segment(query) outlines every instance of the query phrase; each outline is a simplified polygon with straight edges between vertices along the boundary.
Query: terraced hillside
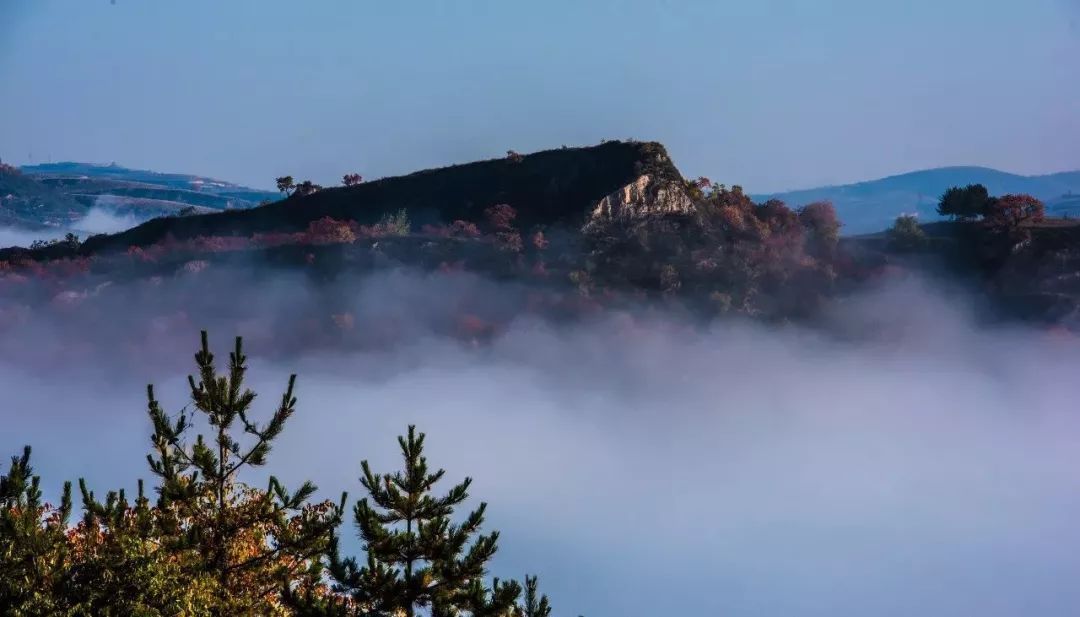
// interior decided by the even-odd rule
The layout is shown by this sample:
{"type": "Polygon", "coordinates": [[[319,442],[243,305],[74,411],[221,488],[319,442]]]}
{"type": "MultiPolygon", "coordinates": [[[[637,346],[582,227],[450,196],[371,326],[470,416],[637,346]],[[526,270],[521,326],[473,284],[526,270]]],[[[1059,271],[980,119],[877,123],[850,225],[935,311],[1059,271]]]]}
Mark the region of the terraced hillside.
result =
{"type": "Polygon", "coordinates": [[[27,176],[88,208],[96,206],[106,208],[120,214],[133,215],[145,219],[176,213],[192,207],[201,212],[249,208],[262,203],[280,198],[280,194],[246,187],[227,182],[200,176],[132,169],[114,164],[102,165],[71,162],[25,166],[20,170],[27,176]]]}
{"type": "Polygon", "coordinates": [[[62,227],[86,214],[87,206],[56,188],[40,182],[33,177],[22,173],[18,169],[0,164],[0,226],[15,226],[31,229],[41,229],[49,227],[62,227]]]}

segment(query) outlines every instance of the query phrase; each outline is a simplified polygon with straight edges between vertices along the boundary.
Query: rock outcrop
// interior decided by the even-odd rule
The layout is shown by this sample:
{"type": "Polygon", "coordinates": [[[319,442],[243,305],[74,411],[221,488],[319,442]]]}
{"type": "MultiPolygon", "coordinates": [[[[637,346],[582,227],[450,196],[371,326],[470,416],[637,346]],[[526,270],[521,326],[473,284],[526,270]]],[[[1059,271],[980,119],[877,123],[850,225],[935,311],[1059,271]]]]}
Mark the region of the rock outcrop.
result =
{"type": "Polygon", "coordinates": [[[643,174],[631,183],[606,196],[596,204],[591,213],[586,228],[593,227],[612,222],[628,222],[666,215],[688,215],[693,213],[695,206],[681,182],[655,178],[648,174],[643,174]]]}

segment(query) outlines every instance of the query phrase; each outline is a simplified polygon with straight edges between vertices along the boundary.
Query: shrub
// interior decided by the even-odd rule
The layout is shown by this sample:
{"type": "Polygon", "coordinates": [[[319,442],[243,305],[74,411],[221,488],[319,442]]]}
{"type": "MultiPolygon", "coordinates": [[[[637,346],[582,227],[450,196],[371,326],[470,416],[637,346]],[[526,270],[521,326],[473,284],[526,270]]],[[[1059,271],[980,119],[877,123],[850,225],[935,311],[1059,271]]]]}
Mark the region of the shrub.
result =
{"type": "MultiPolygon", "coordinates": [[[[767,225],[770,232],[779,233],[795,232],[799,226],[799,216],[793,211],[781,200],[772,199],[757,207],[755,213],[758,219],[767,225]]],[[[737,186],[733,188],[741,193],[741,188],[737,186]]]]}
{"type": "Polygon", "coordinates": [[[920,250],[927,245],[927,236],[919,224],[916,215],[902,215],[897,217],[892,227],[887,231],[887,238],[890,248],[900,251],[911,251],[920,250]]]}
{"type": "Polygon", "coordinates": [[[485,220],[490,229],[495,232],[508,232],[514,230],[513,222],[517,216],[516,210],[508,204],[499,204],[490,207],[485,210],[485,220]]]}
{"type": "Polygon", "coordinates": [[[798,211],[798,218],[800,222],[807,231],[808,247],[815,255],[830,255],[839,241],[839,232],[841,225],[832,202],[823,201],[809,204],[798,211]]]}
{"type": "Polygon", "coordinates": [[[305,196],[311,195],[323,189],[323,187],[314,183],[308,179],[295,186],[294,195],[305,196]]]}
{"type": "Polygon", "coordinates": [[[495,245],[501,250],[511,252],[520,252],[524,249],[521,234],[515,231],[509,232],[497,232],[495,235],[495,245]]]}
{"type": "Polygon", "coordinates": [[[475,223],[462,220],[456,220],[450,225],[453,231],[453,235],[470,238],[477,238],[481,236],[481,232],[475,223]]]}
{"type": "Polygon", "coordinates": [[[383,216],[377,225],[377,229],[381,232],[381,235],[396,236],[405,236],[409,234],[411,230],[411,223],[407,212],[404,208],[393,214],[387,214],[383,216]]]}
{"type": "Polygon", "coordinates": [[[352,243],[358,238],[353,227],[349,222],[336,220],[330,217],[324,217],[308,224],[305,238],[308,242],[319,244],[352,243]]]}
{"type": "Polygon", "coordinates": [[[681,286],[681,280],[677,269],[672,264],[666,264],[660,268],[659,276],[660,288],[666,293],[672,294],[678,291],[681,286]]]}

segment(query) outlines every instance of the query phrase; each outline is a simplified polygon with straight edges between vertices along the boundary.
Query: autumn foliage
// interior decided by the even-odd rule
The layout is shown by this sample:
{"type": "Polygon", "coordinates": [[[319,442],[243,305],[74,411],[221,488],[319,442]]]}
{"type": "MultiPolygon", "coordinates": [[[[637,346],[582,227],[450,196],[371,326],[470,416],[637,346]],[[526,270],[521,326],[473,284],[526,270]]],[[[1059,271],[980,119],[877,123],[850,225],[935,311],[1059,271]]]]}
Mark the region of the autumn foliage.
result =
{"type": "Polygon", "coordinates": [[[524,586],[512,580],[485,582],[488,565],[497,548],[497,532],[479,534],[486,505],[482,504],[459,525],[448,522],[455,508],[468,498],[469,478],[440,498],[428,495],[443,471],[428,473],[422,452],[424,437],[411,427],[401,441],[407,471],[385,476],[373,474],[365,461],[362,485],[369,497],[355,503],[355,520],[365,538],[366,559],[359,561],[342,555],[337,530],[343,519],[346,495],[337,502],[312,500],[315,488],[309,481],[290,491],[271,474],[261,489],[240,479],[267,464],[272,445],[297,410],[293,375],[264,422],[251,411],[256,395],[243,386],[247,362],[239,338],[222,372],[203,332],[202,347],[196,355],[197,375],[189,378],[191,405],[178,413],[166,413],[150,386],[147,391],[151,453],[147,458],[155,483],[149,495],[140,479],[134,500],[118,489],[100,498],[81,480],[82,519],[72,522],[71,483],[65,484],[59,506],[46,503],[30,462],[31,448],[12,459],[6,475],[0,475],[0,605],[5,615],[139,615],[143,616],[312,615],[398,616],[433,608],[438,615],[487,615],[507,617],[550,617],[547,599],[537,593],[535,577],[526,577],[524,586]],[[390,528],[398,521],[410,523],[399,530],[390,528]]]}
{"type": "Polygon", "coordinates": [[[1008,229],[1018,227],[1025,223],[1042,221],[1045,217],[1045,206],[1041,201],[1031,195],[1023,194],[1010,194],[991,199],[986,209],[985,220],[992,226],[1008,229]]]}
{"type": "MultiPolygon", "coordinates": [[[[780,319],[810,315],[844,280],[862,276],[863,267],[841,249],[841,224],[831,203],[817,202],[794,208],[776,199],[757,203],[739,187],[713,183],[703,178],[682,182],[694,204],[693,211],[616,221],[589,229],[539,224],[507,203],[476,204],[469,212],[473,219],[438,220],[435,210],[415,204],[367,222],[324,216],[307,221],[297,212],[304,226],[229,235],[177,238],[169,235],[152,244],[127,247],[126,252],[83,256],[76,245],[63,252],[52,246],[49,259],[19,252],[0,262],[0,291],[20,291],[44,281],[50,306],[68,311],[85,304],[95,293],[74,283],[121,270],[147,281],[178,276],[194,279],[214,277],[219,263],[237,263],[229,254],[260,251],[276,262],[307,270],[324,280],[347,263],[364,267],[392,263],[429,270],[470,271],[496,278],[520,278],[556,296],[570,292],[598,304],[651,298],[687,304],[710,313],[736,313],[780,319]]],[[[966,221],[961,226],[976,234],[1011,239],[1018,234],[999,232],[1025,228],[1045,217],[1043,204],[1029,195],[984,196],[985,188],[974,185],[949,190],[942,199],[945,210],[966,221]]],[[[904,233],[917,231],[917,222],[904,220],[883,246],[908,250],[939,245],[904,233]]],[[[313,318],[333,332],[359,337],[364,328],[343,326],[330,316],[344,314],[341,306],[313,318]]],[[[286,177],[281,178],[281,189],[303,194],[307,189],[286,177]]],[[[346,185],[359,181],[351,173],[342,179],[346,185]]]]}
{"type": "Polygon", "coordinates": [[[666,296],[691,294],[707,300],[700,305],[710,312],[738,312],[773,317],[786,317],[812,310],[828,292],[836,276],[835,263],[840,225],[832,205],[821,201],[795,211],[778,199],[756,204],[739,186],[713,185],[704,194],[695,216],[671,215],[604,230],[592,236],[592,261],[596,265],[591,272],[576,274],[578,282],[587,278],[594,283],[617,283],[660,292],[666,296]]]}

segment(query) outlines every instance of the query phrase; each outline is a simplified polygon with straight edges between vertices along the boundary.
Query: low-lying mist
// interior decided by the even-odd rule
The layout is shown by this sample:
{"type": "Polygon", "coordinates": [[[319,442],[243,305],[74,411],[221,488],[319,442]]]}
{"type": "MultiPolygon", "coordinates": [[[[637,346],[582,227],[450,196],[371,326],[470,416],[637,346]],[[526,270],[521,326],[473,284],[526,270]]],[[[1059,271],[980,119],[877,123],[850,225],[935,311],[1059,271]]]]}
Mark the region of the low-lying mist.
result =
{"type": "Polygon", "coordinates": [[[34,242],[39,240],[46,241],[62,239],[68,233],[74,233],[84,238],[88,235],[114,233],[128,229],[148,220],[148,217],[139,217],[132,214],[122,214],[103,207],[93,207],[80,219],[64,227],[55,227],[33,230],[20,227],[0,227],[0,248],[17,246],[28,247],[34,242]]]}
{"type": "MultiPolygon", "coordinates": [[[[536,572],[558,615],[899,616],[1072,616],[1080,604],[1080,465],[1080,421],[1072,403],[1080,392],[1077,342],[1040,331],[976,327],[964,300],[917,281],[898,282],[836,304],[829,319],[843,334],[730,320],[705,327],[662,312],[608,314],[569,326],[531,318],[516,319],[489,344],[471,345],[435,334],[426,325],[465,301],[499,304],[519,291],[480,278],[400,273],[373,275],[333,296],[352,305],[356,329],[378,328],[388,313],[412,328],[397,344],[361,349],[321,349],[267,357],[268,332],[248,340],[250,378],[267,413],[291,372],[298,372],[299,409],[271,456],[268,470],[293,487],[307,477],[319,483],[321,497],[359,496],[360,460],[371,459],[375,471],[397,469],[396,437],[412,422],[428,435],[429,461],[448,470],[448,481],[473,476],[472,501],[489,501],[489,527],[501,530],[501,550],[491,573],[508,578],[536,572]]],[[[12,453],[31,442],[44,485],[55,494],[63,481],[83,476],[100,492],[151,478],[144,459],[150,432],[143,399],[146,380],[155,381],[165,408],[177,411],[187,402],[184,377],[204,326],[219,357],[225,359],[233,334],[256,334],[252,323],[194,308],[216,306],[191,291],[161,293],[189,316],[147,338],[148,354],[188,361],[178,371],[135,370],[109,341],[118,328],[146,328],[148,296],[115,288],[111,323],[94,323],[72,311],[65,329],[59,312],[30,313],[18,332],[8,332],[0,373],[6,404],[0,429],[0,452],[12,453]],[[59,358],[48,372],[25,361],[35,345],[88,345],[97,353],[92,366],[59,358]]],[[[284,276],[273,286],[233,280],[216,292],[226,301],[281,314],[326,301],[311,285],[284,276]]]]}
{"type": "Polygon", "coordinates": [[[115,233],[129,229],[149,219],[149,217],[141,217],[131,213],[121,213],[105,207],[97,206],[90,209],[83,218],[72,225],[72,229],[85,235],[115,233]]]}

